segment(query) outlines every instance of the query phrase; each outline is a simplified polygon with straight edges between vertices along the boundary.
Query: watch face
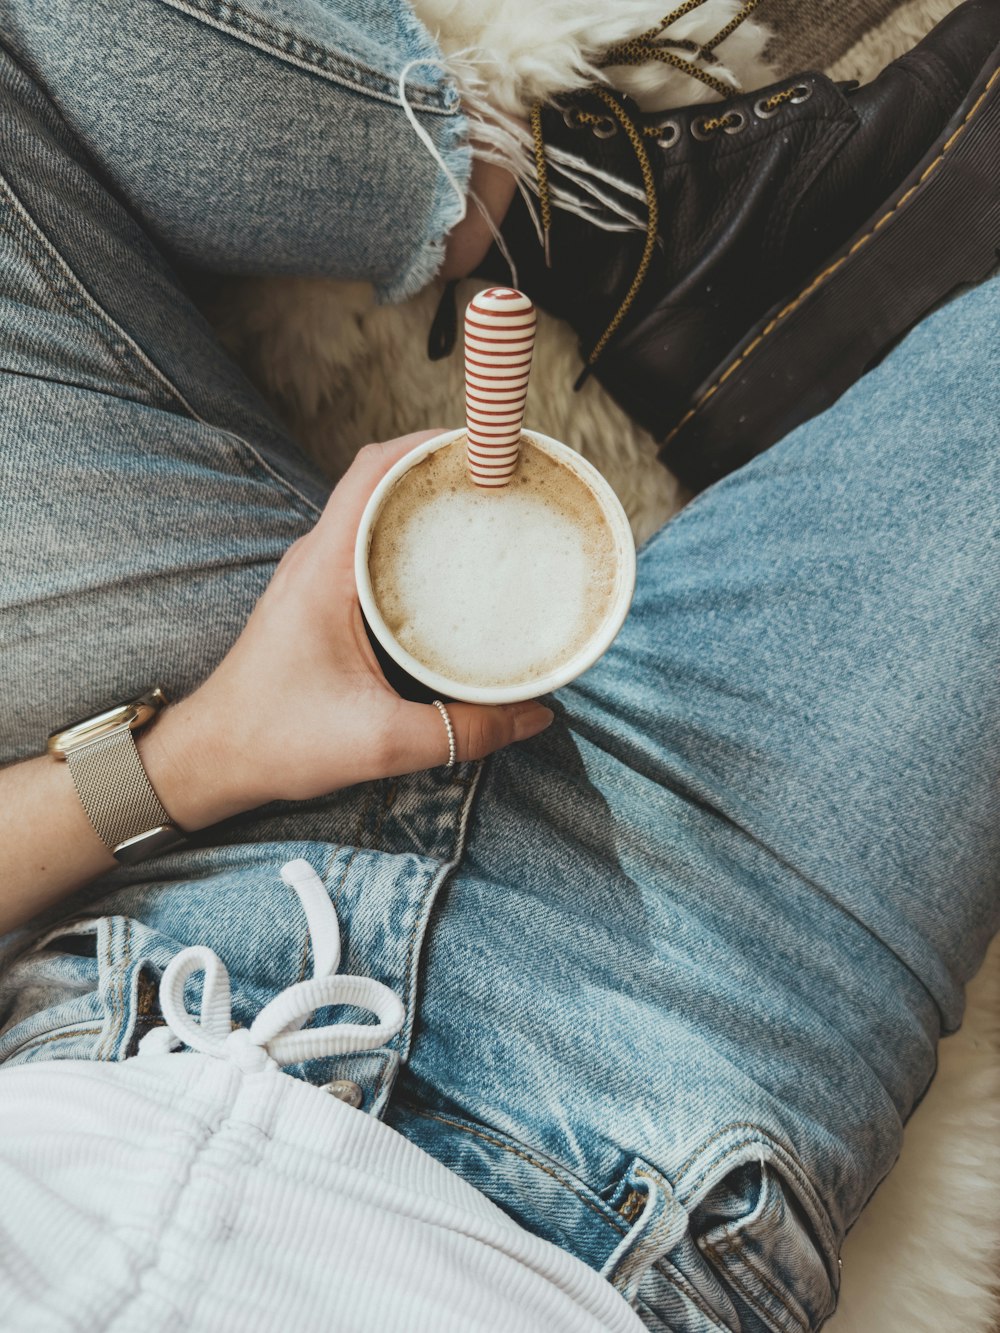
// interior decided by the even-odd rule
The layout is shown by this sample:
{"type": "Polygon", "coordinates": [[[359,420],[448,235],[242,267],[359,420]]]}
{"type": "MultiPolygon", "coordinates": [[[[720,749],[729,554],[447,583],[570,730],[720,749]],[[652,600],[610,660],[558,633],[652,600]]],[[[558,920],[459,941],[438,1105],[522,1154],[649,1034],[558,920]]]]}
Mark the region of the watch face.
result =
{"type": "Polygon", "coordinates": [[[96,740],[110,732],[126,726],[132,731],[144,725],[168,702],[166,694],[160,687],[156,687],[139,698],[63,728],[48,737],[47,750],[55,758],[64,759],[69,748],[96,740]]]}

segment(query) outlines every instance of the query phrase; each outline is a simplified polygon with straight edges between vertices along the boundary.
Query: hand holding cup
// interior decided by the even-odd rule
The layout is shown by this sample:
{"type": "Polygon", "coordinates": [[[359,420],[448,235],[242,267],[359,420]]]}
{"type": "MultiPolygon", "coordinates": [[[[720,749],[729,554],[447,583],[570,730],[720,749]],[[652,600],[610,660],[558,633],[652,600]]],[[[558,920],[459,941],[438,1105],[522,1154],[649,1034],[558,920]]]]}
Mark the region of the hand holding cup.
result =
{"type": "Polygon", "coordinates": [[[362,609],[373,634],[398,665],[439,697],[494,704],[525,700],[556,689],[590,667],[614,640],[630,605],[635,579],[635,550],[627,518],[607,481],[575,451],[522,425],[535,333],[535,310],[528,298],[511,288],[491,288],[470,302],[465,326],[467,427],[428,440],[392,468],[370,499],[359,527],[354,569],[362,609]]]}

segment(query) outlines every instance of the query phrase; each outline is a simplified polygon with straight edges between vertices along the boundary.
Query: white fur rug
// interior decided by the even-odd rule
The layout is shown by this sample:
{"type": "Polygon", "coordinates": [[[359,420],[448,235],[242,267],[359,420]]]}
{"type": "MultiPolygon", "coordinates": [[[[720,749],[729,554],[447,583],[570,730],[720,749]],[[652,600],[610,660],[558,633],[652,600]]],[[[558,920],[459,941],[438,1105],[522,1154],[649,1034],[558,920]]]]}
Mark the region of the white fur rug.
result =
{"type": "MultiPolygon", "coordinates": [[[[828,1326],[832,1333],[1000,1333],[996,1290],[1000,1267],[1000,940],[970,990],[968,1016],[961,1032],[942,1043],[938,1079],[909,1124],[901,1160],[845,1244],[841,1308],[828,1326]]],[[[460,356],[432,365],[423,351],[439,292],[431,289],[402,307],[377,309],[366,285],[274,279],[228,286],[212,314],[223,337],[333,480],[363,443],[428,426],[454,426],[463,414],[460,356]]],[[[661,0],[494,0],[416,0],[417,11],[465,73],[477,71],[498,107],[515,114],[532,98],[588,81],[588,60],[609,44],[655,23],[665,10],[661,0]]],[[[527,421],[539,429],[565,441],[596,462],[618,491],[641,541],[683,503],[678,484],[655,460],[651,441],[619,412],[592,379],[577,396],[570,389],[578,369],[574,340],[567,329],[542,316],[527,421]]],[[[867,77],[916,42],[957,0],[911,0],[828,71],[838,78],[867,77]]],[[[777,76],[763,58],[767,29],[749,24],[722,51],[733,74],[749,89],[777,76]]],[[[704,87],[667,69],[631,75],[630,89],[648,106],[683,105],[705,96],[704,87]]],[[[679,36],[708,37],[738,9],[738,0],[708,0],[674,29],[679,36]]],[[[458,292],[462,303],[481,285],[472,282],[458,292]]]]}

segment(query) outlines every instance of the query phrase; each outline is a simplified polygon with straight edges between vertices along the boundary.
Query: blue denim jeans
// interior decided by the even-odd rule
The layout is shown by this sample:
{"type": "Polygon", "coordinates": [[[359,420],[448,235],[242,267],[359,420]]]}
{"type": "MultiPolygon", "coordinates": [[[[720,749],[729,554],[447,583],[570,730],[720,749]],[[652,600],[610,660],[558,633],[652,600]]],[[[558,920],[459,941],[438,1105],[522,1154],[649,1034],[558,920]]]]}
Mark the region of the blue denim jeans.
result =
{"type": "MultiPolygon", "coordinates": [[[[841,1239],[898,1153],[903,1124],[933,1076],[937,1038],[960,1023],[963,991],[998,923],[1000,704],[998,285],[995,281],[940,309],[832,409],[696,500],[641,551],[636,605],[611,652],[556,700],[557,721],[545,735],[487,761],[354,788],[313,802],[270,806],[196,835],[182,850],[108,875],[0,945],[0,1060],[124,1059],[159,1021],[155,982],[171,957],[189,943],[209,944],[231,971],[237,1022],[309,971],[306,922],[277,868],[300,855],[321,872],[342,921],[345,971],[373,976],[402,995],[408,1023],[387,1049],[294,1067],[297,1077],[358,1081],[367,1113],[381,1116],[520,1220],[606,1274],[654,1330],[794,1333],[818,1327],[835,1306],[841,1239]]],[[[175,696],[194,688],[228,649],[286,547],[311,526],[328,489],[219,347],[173,274],[178,262],[237,272],[308,272],[371,279],[387,297],[409,292],[435,270],[457,203],[398,104],[398,75],[413,60],[407,98],[460,182],[468,176],[467,128],[437,51],[401,1],[155,0],[0,0],[0,663],[0,762],[38,753],[49,730],[162,683],[175,696]]]]}

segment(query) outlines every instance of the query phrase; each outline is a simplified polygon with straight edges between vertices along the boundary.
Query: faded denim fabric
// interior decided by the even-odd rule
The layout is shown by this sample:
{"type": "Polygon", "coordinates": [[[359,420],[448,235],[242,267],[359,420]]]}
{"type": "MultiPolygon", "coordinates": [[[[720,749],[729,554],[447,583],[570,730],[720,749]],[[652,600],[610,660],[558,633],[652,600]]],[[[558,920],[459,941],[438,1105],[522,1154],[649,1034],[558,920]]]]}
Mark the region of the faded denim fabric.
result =
{"type": "Polygon", "coordinates": [[[385,300],[400,299],[424,287],[440,266],[445,235],[461,214],[459,199],[399,111],[399,77],[406,71],[406,98],[460,185],[467,182],[471,161],[457,89],[446,74],[440,52],[407,5],[396,0],[358,0],[348,5],[322,0],[126,0],[0,0],[0,37],[5,48],[50,97],[54,111],[74,130],[102,182],[119,194],[150,237],[178,260],[226,273],[307,273],[371,281],[385,300]]]}
{"type": "MultiPolygon", "coordinates": [[[[834,408],[692,503],[642,550],[635,607],[611,653],[558,698],[550,732],[488,760],[248,813],[143,866],[118,869],[0,945],[0,1061],[127,1058],[159,1015],[155,986],[170,957],[190,943],[214,948],[231,971],[237,1023],[310,970],[305,918],[277,870],[302,855],[321,872],[341,919],[345,971],[376,977],[404,998],[408,1024],[388,1049],[294,1068],[310,1081],[357,1080],[365,1104],[532,1229],[603,1271],[655,1330],[796,1333],[819,1326],[835,1305],[841,1239],[898,1152],[902,1125],[932,1078],[937,1038],[960,1022],[963,990],[998,923],[1000,700],[998,282],[942,308],[834,408]]],[[[439,59],[404,4],[263,0],[0,3],[0,448],[0,762],[39,752],[50,729],[162,683],[175,696],[193,688],[228,649],[285,548],[312,524],[327,488],[218,346],[169,267],[178,260],[243,272],[322,272],[370,279],[396,295],[432,272],[453,217],[450,193],[395,102],[395,79],[411,59],[439,59]]],[[[464,122],[443,69],[430,64],[412,84],[440,150],[467,172],[464,122]]]]}
{"type": "Polygon", "coordinates": [[[636,601],[622,634],[596,668],[558,695],[559,721],[533,744],[493,757],[482,780],[462,860],[435,910],[417,1038],[388,1120],[532,1227],[612,1274],[656,1260],[637,1288],[672,1328],[812,1329],[833,1309],[841,1239],[899,1153],[902,1126],[933,1077],[937,1037],[960,1025],[964,990],[1000,920],[1000,287],[996,279],[938,311],[832,409],[694,501],[640,552],[636,601]],[[616,1250],[642,1206],[650,1213],[648,1237],[616,1250]]]}

